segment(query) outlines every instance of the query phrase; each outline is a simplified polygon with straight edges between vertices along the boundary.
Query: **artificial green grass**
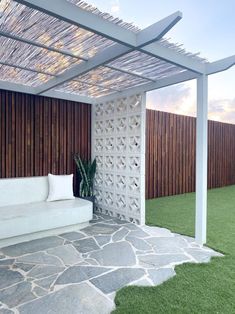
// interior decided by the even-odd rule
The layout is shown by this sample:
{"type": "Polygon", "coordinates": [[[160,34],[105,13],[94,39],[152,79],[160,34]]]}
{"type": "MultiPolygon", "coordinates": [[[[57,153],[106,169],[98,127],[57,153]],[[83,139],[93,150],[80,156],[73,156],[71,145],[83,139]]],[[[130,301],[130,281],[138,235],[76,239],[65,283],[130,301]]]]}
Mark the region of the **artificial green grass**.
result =
{"type": "MultiPolygon", "coordinates": [[[[226,313],[230,314],[235,313],[235,186],[228,187],[210,190],[208,192],[208,240],[207,245],[225,254],[225,257],[213,258],[209,264],[184,264],[176,267],[177,275],[161,285],[156,287],[127,287],[120,290],[117,294],[115,300],[117,308],[113,313],[118,314],[122,313],[125,314],[139,313],[143,314],[168,313],[189,313],[193,314],[206,313],[226,313]]],[[[195,193],[181,195],[150,200],[146,201],[146,220],[147,224],[169,228],[171,231],[192,236],[194,232],[195,198],[195,193]]]]}

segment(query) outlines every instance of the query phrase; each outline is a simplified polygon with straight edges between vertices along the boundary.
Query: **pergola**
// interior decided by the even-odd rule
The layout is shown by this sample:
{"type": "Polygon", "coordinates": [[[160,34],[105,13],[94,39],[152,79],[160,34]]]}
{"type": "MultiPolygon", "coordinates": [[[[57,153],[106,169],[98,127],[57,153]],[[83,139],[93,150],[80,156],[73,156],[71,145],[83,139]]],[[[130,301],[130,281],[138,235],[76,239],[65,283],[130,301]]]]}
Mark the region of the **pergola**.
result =
{"type": "MultiPolygon", "coordinates": [[[[181,45],[171,43],[162,37],[183,17],[179,11],[142,30],[98,10],[79,0],[2,0],[0,4],[0,39],[1,43],[0,64],[0,88],[13,91],[90,103],[94,106],[93,115],[93,156],[100,157],[101,166],[105,163],[112,167],[103,171],[97,183],[97,190],[104,201],[112,207],[115,199],[116,203],[125,205],[125,200],[129,205],[129,213],[136,207],[138,213],[132,220],[144,224],[144,164],[145,144],[144,140],[145,126],[145,92],[197,78],[197,120],[196,165],[196,241],[201,244],[206,243],[207,205],[207,132],[208,90],[207,81],[208,75],[226,70],[235,64],[235,55],[212,63],[184,50],[181,45]],[[112,180],[119,182],[118,189],[128,180],[130,187],[141,185],[136,193],[136,200],[132,196],[133,189],[124,193],[129,197],[123,198],[119,190],[112,194],[112,180]],[[110,155],[109,150],[125,147],[126,136],[130,147],[139,146],[139,151],[134,153],[129,149],[124,157],[116,151],[110,155]],[[120,137],[117,130],[112,132],[113,124],[132,123],[132,128],[120,137]],[[106,135],[98,132],[102,124],[106,124],[106,135]],[[104,180],[110,183],[110,187],[98,187],[104,180]],[[101,118],[100,114],[101,110],[107,110],[101,118]],[[122,166],[118,169],[113,163],[118,163],[122,166]],[[124,170],[126,161],[130,167],[124,170]],[[97,154],[101,146],[102,154],[97,154]],[[134,168],[139,163],[139,169],[134,168]],[[115,106],[119,106],[118,112],[115,106]]],[[[120,218],[125,217],[117,211],[120,218]]],[[[116,214],[114,208],[111,214],[116,214]]]]}

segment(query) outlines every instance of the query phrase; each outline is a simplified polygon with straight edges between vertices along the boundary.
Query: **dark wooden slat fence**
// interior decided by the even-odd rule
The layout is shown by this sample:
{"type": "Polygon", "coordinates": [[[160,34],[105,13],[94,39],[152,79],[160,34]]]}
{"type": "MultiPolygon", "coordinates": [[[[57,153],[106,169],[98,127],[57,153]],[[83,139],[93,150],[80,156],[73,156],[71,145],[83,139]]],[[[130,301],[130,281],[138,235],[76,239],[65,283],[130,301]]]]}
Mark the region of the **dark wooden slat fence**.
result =
{"type": "MultiPolygon", "coordinates": [[[[72,157],[73,152],[79,152],[84,158],[89,158],[91,150],[91,105],[45,97],[0,90],[0,178],[35,176],[46,175],[50,172],[56,174],[75,173],[75,167],[72,157]]],[[[196,122],[195,118],[156,111],[147,110],[146,151],[146,197],[150,198],[191,192],[195,190],[195,154],[196,122]]],[[[209,155],[208,184],[209,188],[235,184],[235,125],[209,121],[209,155]]]]}
{"type": "MultiPolygon", "coordinates": [[[[192,117],[184,116],[152,110],[147,110],[146,117],[146,191],[146,199],[157,197],[166,196],[185,193],[195,191],[195,168],[196,146],[196,119],[192,117]]],[[[209,121],[208,124],[208,187],[212,188],[235,184],[235,125],[224,123],[209,121]]]]}
{"type": "Polygon", "coordinates": [[[0,158],[0,178],[36,176],[41,176],[46,175],[50,172],[56,174],[64,174],[75,173],[75,166],[72,156],[73,152],[78,152],[85,158],[89,158],[91,150],[91,105],[56,99],[45,97],[0,90],[0,145],[1,149],[0,158]]]}

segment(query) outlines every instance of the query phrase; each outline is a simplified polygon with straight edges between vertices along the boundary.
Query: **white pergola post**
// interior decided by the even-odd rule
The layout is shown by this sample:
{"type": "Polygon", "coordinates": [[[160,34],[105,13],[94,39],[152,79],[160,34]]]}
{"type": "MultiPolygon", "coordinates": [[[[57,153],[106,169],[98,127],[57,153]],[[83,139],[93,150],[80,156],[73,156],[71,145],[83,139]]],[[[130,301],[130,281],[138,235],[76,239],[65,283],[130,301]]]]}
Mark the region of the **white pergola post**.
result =
{"type": "Polygon", "coordinates": [[[201,245],[206,244],[207,221],[207,168],[208,146],[208,78],[205,74],[197,78],[197,124],[196,147],[196,211],[195,234],[196,242],[201,245]]]}

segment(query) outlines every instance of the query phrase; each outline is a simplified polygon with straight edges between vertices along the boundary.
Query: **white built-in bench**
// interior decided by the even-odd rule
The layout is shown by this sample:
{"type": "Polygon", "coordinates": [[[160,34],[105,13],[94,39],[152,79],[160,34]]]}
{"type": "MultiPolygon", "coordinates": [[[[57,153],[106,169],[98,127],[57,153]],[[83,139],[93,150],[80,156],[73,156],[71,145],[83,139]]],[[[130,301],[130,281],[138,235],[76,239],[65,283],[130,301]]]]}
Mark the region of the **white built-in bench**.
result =
{"type": "Polygon", "coordinates": [[[92,217],[92,203],[86,200],[76,198],[73,200],[68,200],[49,202],[45,201],[48,195],[48,177],[30,177],[28,178],[0,179],[0,247],[46,236],[53,235],[80,229],[88,225],[92,217]]]}

